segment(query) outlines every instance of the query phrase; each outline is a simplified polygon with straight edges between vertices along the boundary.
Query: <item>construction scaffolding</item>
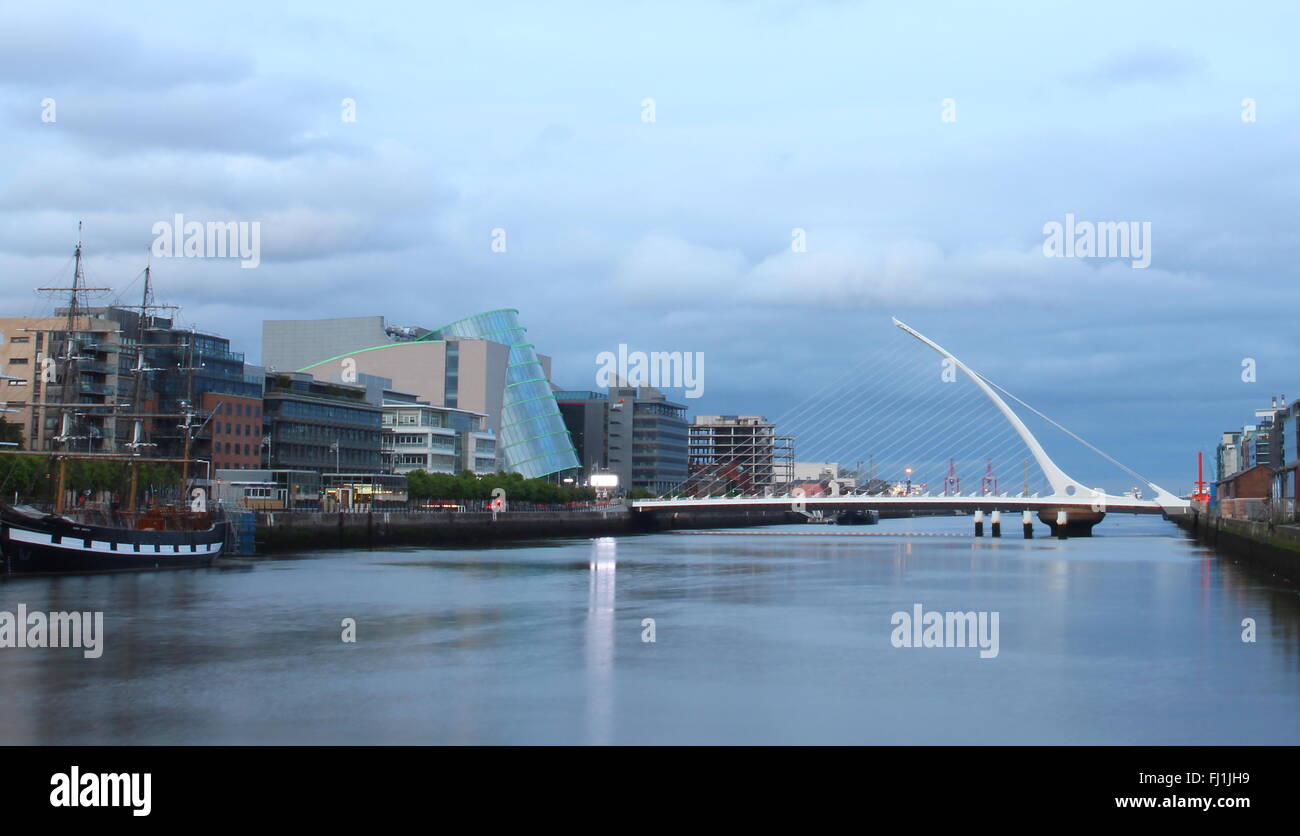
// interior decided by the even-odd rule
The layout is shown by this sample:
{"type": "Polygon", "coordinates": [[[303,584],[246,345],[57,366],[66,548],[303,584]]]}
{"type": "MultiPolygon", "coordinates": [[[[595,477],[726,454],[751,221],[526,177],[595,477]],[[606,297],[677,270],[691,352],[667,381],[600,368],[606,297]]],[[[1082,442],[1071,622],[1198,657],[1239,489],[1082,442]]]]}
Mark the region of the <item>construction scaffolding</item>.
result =
{"type": "Polygon", "coordinates": [[[794,464],[794,437],[786,435],[777,435],[775,425],[760,416],[731,415],[727,416],[697,416],[689,429],[688,462],[688,479],[683,488],[683,493],[696,496],[723,494],[762,495],[773,492],[793,480],[794,464]]]}

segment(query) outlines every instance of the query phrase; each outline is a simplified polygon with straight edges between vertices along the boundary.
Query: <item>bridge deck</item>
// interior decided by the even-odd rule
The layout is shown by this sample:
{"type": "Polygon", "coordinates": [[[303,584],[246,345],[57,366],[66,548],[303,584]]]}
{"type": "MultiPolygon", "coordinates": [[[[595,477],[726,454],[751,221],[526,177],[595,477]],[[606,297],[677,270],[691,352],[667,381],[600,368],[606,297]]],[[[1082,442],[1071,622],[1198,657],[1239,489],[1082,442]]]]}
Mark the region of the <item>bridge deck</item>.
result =
{"type": "MultiPolygon", "coordinates": [[[[852,496],[775,497],[755,497],[635,500],[631,504],[635,511],[679,511],[728,509],[834,511],[850,509],[920,511],[993,511],[1012,512],[1045,508],[1086,509],[1112,513],[1165,514],[1167,509],[1155,500],[1108,496],[1099,498],[999,496],[852,496]]],[[[1178,507],[1168,510],[1178,512],[1178,507]]]]}

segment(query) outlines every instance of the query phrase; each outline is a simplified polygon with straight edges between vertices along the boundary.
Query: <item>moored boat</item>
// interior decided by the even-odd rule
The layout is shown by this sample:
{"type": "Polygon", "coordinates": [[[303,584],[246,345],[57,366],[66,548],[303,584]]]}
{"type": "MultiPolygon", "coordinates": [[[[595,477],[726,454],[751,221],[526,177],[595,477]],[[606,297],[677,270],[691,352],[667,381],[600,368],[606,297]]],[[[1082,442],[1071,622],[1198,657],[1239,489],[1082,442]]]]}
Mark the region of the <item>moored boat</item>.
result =
{"type": "Polygon", "coordinates": [[[209,565],[222,551],[226,536],[226,522],[215,515],[182,511],[171,515],[156,511],[140,515],[131,528],[122,520],[114,524],[87,524],[68,516],[42,512],[29,506],[12,506],[0,501],[0,550],[5,574],[44,574],[190,568],[209,565]]]}
{"type": "Polygon", "coordinates": [[[853,509],[840,511],[835,518],[835,524],[840,525],[873,525],[878,523],[880,518],[878,510],[853,509]]]}
{"type": "MultiPolygon", "coordinates": [[[[151,304],[150,270],[146,266],[134,350],[134,396],[129,399],[95,399],[116,394],[103,384],[77,385],[83,363],[88,373],[103,374],[103,362],[83,352],[94,347],[82,324],[80,295],[88,290],[83,280],[81,242],[76,247],[72,287],[43,289],[71,291],[65,326],[39,333],[49,348],[40,375],[42,397],[29,405],[39,411],[34,423],[43,425],[47,410],[58,414],[61,430],[34,449],[5,452],[5,456],[35,456],[47,459],[58,471],[52,513],[25,504],[0,502],[0,574],[43,574],[187,568],[209,565],[223,550],[228,526],[219,511],[208,510],[206,488],[193,488],[189,475],[191,441],[198,428],[192,393],[187,391],[181,414],[148,411],[145,406],[144,374],[173,370],[149,367],[145,355],[151,349],[176,347],[145,341],[149,310],[162,306],[151,304]],[[130,489],[115,488],[112,501],[103,503],[98,510],[69,501],[68,462],[94,462],[126,465],[130,489]],[[180,466],[172,505],[156,503],[138,511],[140,466],[160,463],[180,466]],[[79,425],[110,414],[133,421],[134,430],[128,443],[119,441],[100,452],[73,450],[76,443],[97,438],[95,429],[79,425]],[[143,451],[158,446],[146,439],[145,420],[167,420],[181,418],[182,449],[180,457],[145,456],[143,451]],[[44,393],[55,388],[61,396],[51,402],[44,393]]],[[[187,389],[193,389],[193,339],[181,345],[191,353],[185,368],[187,389]]]]}

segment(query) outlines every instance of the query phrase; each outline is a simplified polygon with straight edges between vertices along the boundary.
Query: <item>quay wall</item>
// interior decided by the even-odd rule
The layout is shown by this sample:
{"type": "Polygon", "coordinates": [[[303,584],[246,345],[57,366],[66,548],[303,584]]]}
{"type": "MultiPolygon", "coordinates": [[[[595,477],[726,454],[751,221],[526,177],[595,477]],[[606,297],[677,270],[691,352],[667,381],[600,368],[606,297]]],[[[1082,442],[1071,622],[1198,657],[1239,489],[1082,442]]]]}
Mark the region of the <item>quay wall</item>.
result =
{"type": "Polygon", "coordinates": [[[337,513],[266,511],[256,513],[256,553],[279,553],[334,548],[380,548],[400,546],[426,546],[550,538],[610,536],[685,528],[712,528],[778,524],[790,521],[788,511],[748,511],[636,512],[623,509],[612,511],[537,511],[501,512],[494,521],[491,512],[345,512],[337,513]]]}
{"type": "Polygon", "coordinates": [[[681,529],[706,529],[743,527],[807,522],[806,517],[793,511],[780,509],[735,509],[658,510],[634,512],[632,521],[633,531],[659,531],[681,529]]]}
{"type": "Polygon", "coordinates": [[[1173,519],[1201,542],[1214,547],[1243,562],[1268,571],[1293,583],[1300,583],[1300,526],[1271,524],[1266,522],[1227,518],[1197,511],[1173,519]]]}

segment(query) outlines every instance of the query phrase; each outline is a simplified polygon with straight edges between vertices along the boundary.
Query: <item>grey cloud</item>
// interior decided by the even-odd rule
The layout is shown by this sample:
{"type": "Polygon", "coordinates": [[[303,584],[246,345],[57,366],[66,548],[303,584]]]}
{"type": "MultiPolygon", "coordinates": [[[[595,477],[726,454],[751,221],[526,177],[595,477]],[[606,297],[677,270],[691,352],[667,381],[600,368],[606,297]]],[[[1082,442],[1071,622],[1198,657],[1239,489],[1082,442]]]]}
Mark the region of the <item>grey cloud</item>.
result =
{"type": "Polygon", "coordinates": [[[195,83],[234,83],[250,77],[254,63],[249,53],[207,45],[147,43],[137,34],[102,19],[64,12],[25,16],[11,9],[0,29],[0,84],[8,86],[29,86],[48,96],[75,91],[100,91],[118,89],[157,91],[195,83]]]}
{"type": "Polygon", "coordinates": [[[1076,84],[1114,87],[1147,82],[1168,82],[1186,79],[1202,71],[1209,65],[1203,57],[1187,51],[1152,45],[1141,45],[1112,53],[1084,71],[1068,76],[1076,84]]]}
{"type": "Polygon", "coordinates": [[[72,141],[107,155],[136,155],[152,151],[241,154],[277,159],[313,152],[358,153],[358,146],[346,137],[345,126],[340,120],[340,87],[321,82],[249,79],[230,84],[191,84],[154,91],[144,90],[93,92],[80,87],[57,97],[57,123],[42,123],[40,99],[9,94],[4,110],[8,121],[47,142],[72,141]]]}

